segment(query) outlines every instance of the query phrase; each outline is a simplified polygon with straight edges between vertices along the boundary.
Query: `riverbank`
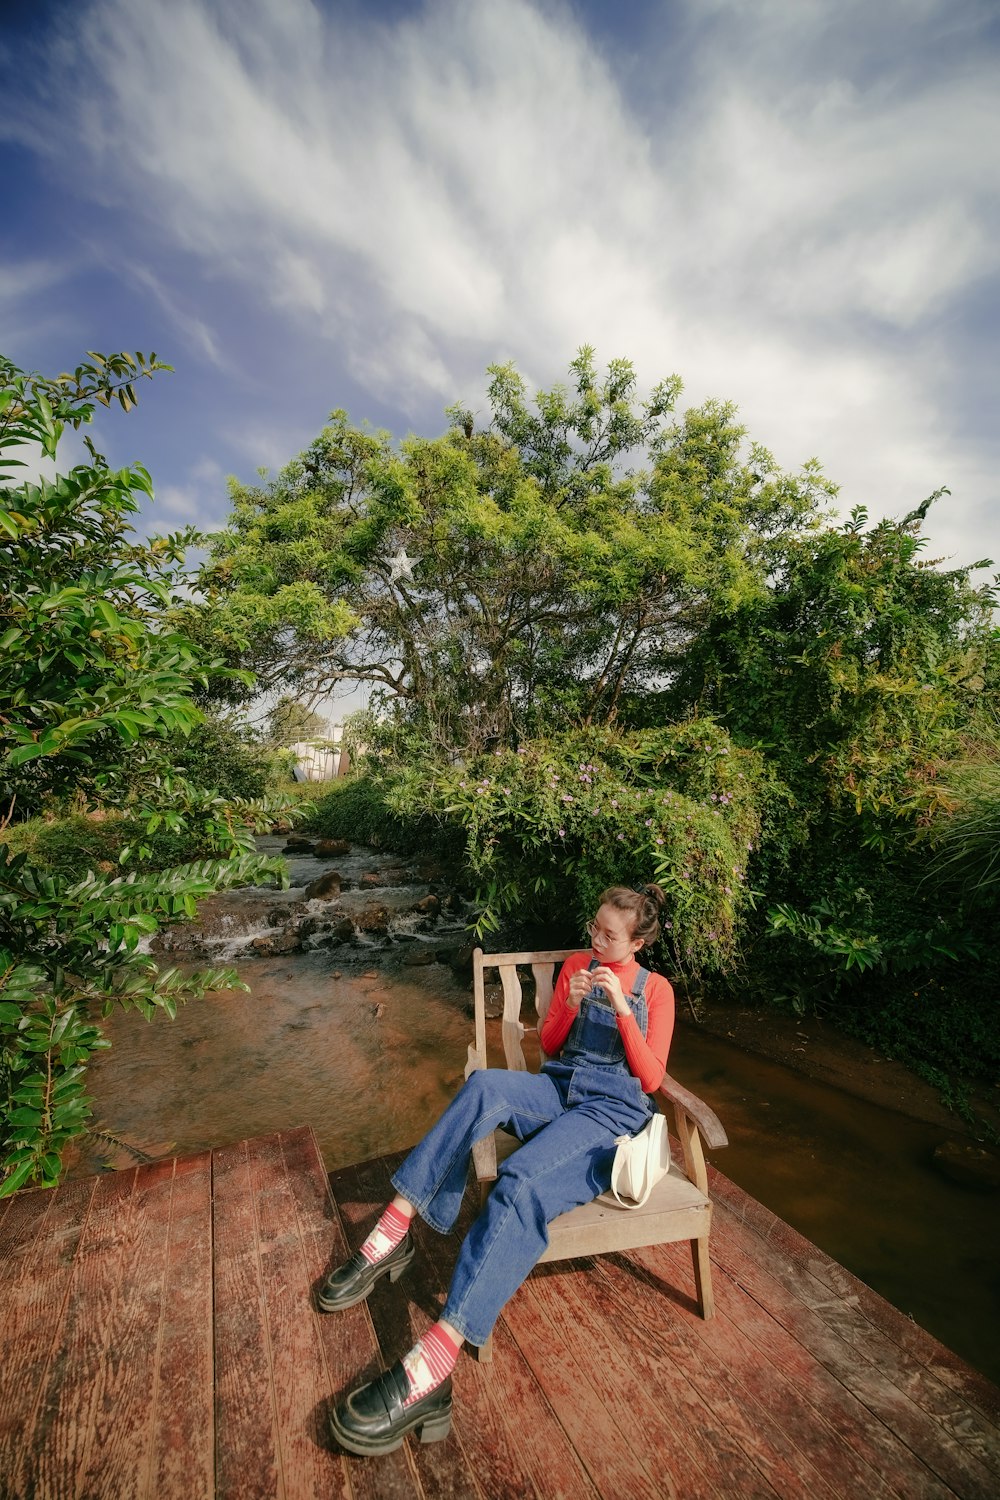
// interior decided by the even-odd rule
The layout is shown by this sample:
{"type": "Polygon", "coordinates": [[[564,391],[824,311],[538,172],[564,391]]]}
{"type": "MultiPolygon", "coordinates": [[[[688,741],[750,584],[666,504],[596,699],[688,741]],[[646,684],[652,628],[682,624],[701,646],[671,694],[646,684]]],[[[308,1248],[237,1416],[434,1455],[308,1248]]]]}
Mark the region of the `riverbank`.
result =
{"type": "MultiPolygon", "coordinates": [[[[800,1074],[917,1121],[939,1126],[952,1135],[976,1139],[979,1132],[943,1102],[940,1091],[900,1062],[846,1034],[819,1016],[798,1017],[788,1011],[753,1008],[730,1000],[701,999],[697,1021],[681,1001],[678,1010],[678,1026],[700,1030],[731,1042],[742,1050],[785,1065],[800,1074]]],[[[969,1100],[976,1115],[1000,1135],[1000,1083],[991,1091],[983,1087],[973,1090],[969,1100]]]]}

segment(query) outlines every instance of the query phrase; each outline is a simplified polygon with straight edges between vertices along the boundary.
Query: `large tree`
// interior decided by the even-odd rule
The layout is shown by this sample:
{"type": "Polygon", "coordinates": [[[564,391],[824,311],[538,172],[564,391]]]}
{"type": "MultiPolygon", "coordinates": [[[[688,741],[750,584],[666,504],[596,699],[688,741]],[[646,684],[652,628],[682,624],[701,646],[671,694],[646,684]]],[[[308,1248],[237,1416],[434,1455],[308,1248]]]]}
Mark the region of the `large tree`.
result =
{"type": "Polygon", "coordinates": [[[256,487],[233,484],[230,525],[213,539],[201,630],[254,669],[262,686],[284,684],[315,694],[361,680],[375,685],[377,697],[443,748],[468,750],[511,739],[552,718],[582,724],[614,719],[626,691],[670,669],[673,656],[712,601],[734,606],[764,589],[774,537],[812,523],[828,489],[814,467],[793,478],[781,474],[766,451],[748,443],[729,406],[713,403],[675,419],[679,380],[671,377],[640,402],[632,364],[617,359],[600,379],[591,349],[584,348],[571,365],[572,384],[530,395],[513,366],[490,367],[489,420],[479,427],[472,413],[453,407],[451,428],[438,439],[411,437],[398,444],[335,413],[317,441],[273,479],[256,487]]]}

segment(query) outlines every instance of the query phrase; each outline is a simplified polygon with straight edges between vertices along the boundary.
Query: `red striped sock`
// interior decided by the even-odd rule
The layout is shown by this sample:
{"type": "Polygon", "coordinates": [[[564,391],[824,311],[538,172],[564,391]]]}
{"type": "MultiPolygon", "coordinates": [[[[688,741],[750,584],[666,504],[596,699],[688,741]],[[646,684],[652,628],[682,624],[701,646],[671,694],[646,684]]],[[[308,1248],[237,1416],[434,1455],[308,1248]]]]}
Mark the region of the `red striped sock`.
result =
{"type": "Polygon", "coordinates": [[[374,1228],[360,1248],[360,1252],[370,1264],[375,1264],[391,1252],[402,1240],[410,1226],[411,1219],[390,1204],[384,1211],[374,1228]]]}
{"type": "Polygon", "coordinates": [[[402,1361],[409,1380],[410,1392],[403,1404],[407,1406],[424,1396],[441,1384],[453,1372],[461,1347],[461,1340],[457,1344],[436,1322],[402,1361]]]}

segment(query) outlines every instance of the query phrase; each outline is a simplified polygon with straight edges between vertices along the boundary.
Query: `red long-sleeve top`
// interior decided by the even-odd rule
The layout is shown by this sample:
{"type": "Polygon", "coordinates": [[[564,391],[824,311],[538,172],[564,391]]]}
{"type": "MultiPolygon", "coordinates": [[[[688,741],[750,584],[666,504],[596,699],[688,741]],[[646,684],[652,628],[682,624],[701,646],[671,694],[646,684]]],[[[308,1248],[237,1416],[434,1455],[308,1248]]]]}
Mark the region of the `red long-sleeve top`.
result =
{"type": "MultiPolygon", "coordinates": [[[[645,1039],[633,1014],[618,1015],[617,1022],[629,1066],[645,1092],[652,1092],[662,1083],[674,1024],[675,1006],[673,988],[664,977],[651,973],[645,988],[648,1010],[647,1029],[645,1039]]],[[[578,1013],[568,1005],[569,980],[575,972],[588,966],[593,956],[589,951],[573,955],[564,962],[554,990],[552,1001],[539,1033],[540,1046],[549,1057],[557,1057],[578,1013]]],[[[624,995],[629,996],[640,966],[634,959],[619,963],[605,963],[619,979],[624,995]]]]}

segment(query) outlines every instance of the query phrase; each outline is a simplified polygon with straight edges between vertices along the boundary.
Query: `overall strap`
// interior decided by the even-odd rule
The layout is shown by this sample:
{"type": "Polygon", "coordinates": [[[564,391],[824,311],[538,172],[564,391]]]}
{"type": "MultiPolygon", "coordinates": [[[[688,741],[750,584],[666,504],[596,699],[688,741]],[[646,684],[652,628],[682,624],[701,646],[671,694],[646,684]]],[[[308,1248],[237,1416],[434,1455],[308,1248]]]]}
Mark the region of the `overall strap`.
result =
{"type": "Polygon", "coordinates": [[[640,966],[631,991],[632,997],[638,999],[643,997],[647,981],[651,977],[650,971],[640,966]]]}

